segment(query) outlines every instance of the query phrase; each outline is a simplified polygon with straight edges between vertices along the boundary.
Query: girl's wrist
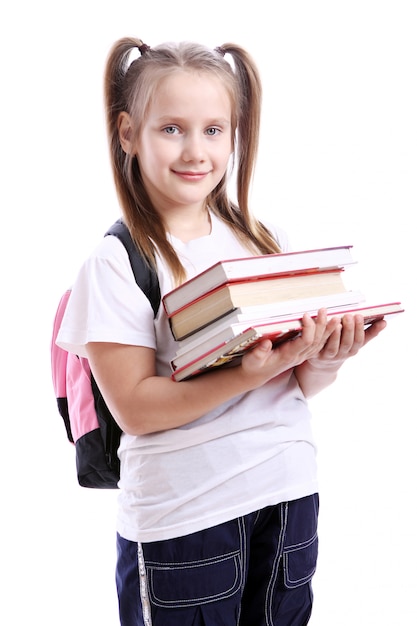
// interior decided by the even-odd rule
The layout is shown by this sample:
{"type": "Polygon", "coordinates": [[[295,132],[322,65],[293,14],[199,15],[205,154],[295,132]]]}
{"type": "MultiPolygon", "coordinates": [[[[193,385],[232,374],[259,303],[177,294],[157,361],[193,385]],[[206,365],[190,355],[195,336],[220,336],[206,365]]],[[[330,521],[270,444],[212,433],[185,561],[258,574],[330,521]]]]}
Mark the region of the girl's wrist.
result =
{"type": "Polygon", "coordinates": [[[334,372],[338,371],[341,366],[343,362],[342,360],[337,360],[325,359],[316,357],[308,360],[303,363],[303,365],[314,371],[319,372],[334,372]]]}

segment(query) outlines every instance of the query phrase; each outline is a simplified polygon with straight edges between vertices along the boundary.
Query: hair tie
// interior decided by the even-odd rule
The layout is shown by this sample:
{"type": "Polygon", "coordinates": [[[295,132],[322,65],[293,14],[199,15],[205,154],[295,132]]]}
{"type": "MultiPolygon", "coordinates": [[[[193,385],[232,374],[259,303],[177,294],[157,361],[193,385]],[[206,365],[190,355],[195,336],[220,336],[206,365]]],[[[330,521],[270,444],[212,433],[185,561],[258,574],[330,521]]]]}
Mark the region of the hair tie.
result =
{"type": "Polygon", "coordinates": [[[152,48],[140,40],[141,42],[141,44],[137,46],[141,54],[142,55],[143,55],[152,48]]]}
{"type": "Polygon", "coordinates": [[[220,55],[224,57],[226,52],[222,46],[219,46],[214,49],[214,50],[220,54],[220,55]]]}

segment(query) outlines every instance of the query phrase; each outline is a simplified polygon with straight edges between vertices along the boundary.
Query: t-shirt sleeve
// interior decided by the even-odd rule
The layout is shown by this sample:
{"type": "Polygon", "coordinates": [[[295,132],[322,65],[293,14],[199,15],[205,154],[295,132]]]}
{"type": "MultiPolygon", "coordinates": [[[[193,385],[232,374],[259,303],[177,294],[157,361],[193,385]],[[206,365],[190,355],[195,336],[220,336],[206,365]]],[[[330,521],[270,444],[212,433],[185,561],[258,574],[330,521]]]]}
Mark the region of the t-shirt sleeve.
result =
{"type": "Polygon", "coordinates": [[[155,348],[154,314],[148,299],[136,283],[126,250],[121,242],[115,237],[104,237],[94,252],[81,268],[73,286],[57,339],[57,345],[80,356],[86,356],[85,345],[90,342],[104,342],[117,343],[155,348]]]}

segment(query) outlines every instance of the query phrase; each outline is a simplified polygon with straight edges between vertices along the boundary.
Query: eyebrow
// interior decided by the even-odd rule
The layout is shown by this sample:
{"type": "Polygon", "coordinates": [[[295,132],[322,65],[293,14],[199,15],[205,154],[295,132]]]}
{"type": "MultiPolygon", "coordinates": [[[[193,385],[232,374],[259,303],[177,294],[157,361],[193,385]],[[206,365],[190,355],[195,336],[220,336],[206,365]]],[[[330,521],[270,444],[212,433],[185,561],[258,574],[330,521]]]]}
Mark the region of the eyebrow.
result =
{"type": "MultiPolygon", "coordinates": [[[[188,121],[188,118],[181,117],[175,116],[164,115],[154,121],[161,124],[167,123],[168,124],[174,124],[178,123],[179,124],[184,123],[184,121],[188,121]]],[[[231,125],[231,120],[227,118],[221,117],[213,117],[208,120],[203,126],[219,125],[226,126],[231,125]]]]}

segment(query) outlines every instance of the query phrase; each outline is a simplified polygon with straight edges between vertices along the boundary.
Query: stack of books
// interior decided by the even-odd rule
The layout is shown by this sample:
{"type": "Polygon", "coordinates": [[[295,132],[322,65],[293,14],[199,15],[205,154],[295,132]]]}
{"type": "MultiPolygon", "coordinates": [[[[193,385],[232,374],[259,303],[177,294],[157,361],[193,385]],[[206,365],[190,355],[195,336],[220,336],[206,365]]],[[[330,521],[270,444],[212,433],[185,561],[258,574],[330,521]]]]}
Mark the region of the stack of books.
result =
{"type": "Polygon", "coordinates": [[[240,258],[220,261],[165,295],[162,300],[174,339],[179,342],[176,355],[171,362],[173,380],[180,381],[202,373],[214,367],[222,366],[238,359],[261,340],[267,338],[276,346],[299,335],[301,331],[303,314],[307,312],[314,317],[320,308],[326,307],[329,316],[350,313],[362,313],[366,326],[385,316],[404,311],[400,302],[390,302],[385,304],[367,305],[362,292],[347,289],[344,279],[344,270],[355,263],[351,253],[352,246],[340,246],[329,248],[240,258]]]}

